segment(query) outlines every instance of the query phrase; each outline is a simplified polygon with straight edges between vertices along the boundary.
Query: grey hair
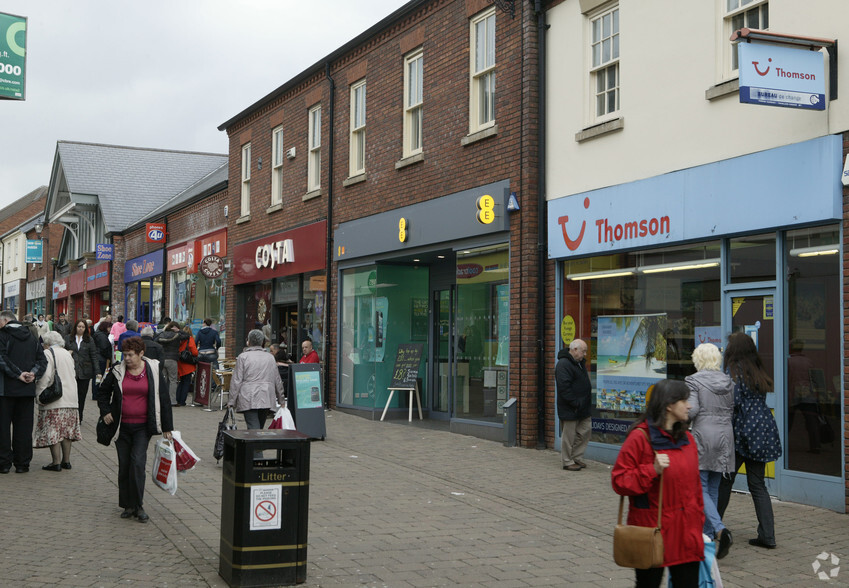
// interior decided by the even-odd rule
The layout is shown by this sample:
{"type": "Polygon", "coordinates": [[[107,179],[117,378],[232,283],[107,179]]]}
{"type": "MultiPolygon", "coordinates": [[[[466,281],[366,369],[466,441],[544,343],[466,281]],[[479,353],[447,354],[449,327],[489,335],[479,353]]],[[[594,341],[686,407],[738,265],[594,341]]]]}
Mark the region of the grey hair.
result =
{"type": "Polygon", "coordinates": [[[141,330],[140,335],[143,336],[153,336],[154,333],[152,327],[148,326],[146,326],[141,330]]]}
{"type": "Polygon", "coordinates": [[[569,348],[570,350],[574,350],[579,348],[583,348],[585,351],[587,348],[587,346],[585,342],[580,339],[575,339],[570,343],[569,348]]]}
{"type": "Polygon", "coordinates": [[[5,320],[10,321],[17,320],[17,315],[16,317],[15,313],[10,310],[2,310],[4,311],[0,311],[0,318],[7,319],[5,320]]]}
{"type": "Polygon", "coordinates": [[[49,346],[59,345],[64,347],[64,339],[61,334],[57,331],[50,331],[41,335],[43,343],[49,346]]]}
{"type": "Polygon", "coordinates": [[[722,357],[717,347],[710,343],[703,343],[696,347],[692,355],[692,359],[697,371],[720,371],[721,367],[722,357]]]}
{"type": "Polygon", "coordinates": [[[266,338],[263,332],[257,329],[252,329],[248,334],[247,338],[247,342],[248,346],[262,346],[266,338]]]}
{"type": "Polygon", "coordinates": [[[138,322],[135,320],[128,320],[125,325],[127,329],[127,330],[136,331],[138,327],[138,322]]]}

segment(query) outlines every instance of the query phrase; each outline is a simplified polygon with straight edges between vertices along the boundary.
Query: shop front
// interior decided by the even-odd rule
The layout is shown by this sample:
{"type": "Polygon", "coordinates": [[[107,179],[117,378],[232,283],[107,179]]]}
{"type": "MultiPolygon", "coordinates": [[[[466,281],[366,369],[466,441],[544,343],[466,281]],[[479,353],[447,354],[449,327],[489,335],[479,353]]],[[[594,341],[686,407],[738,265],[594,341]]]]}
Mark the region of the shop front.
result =
{"type": "Polygon", "coordinates": [[[67,317],[69,305],[69,286],[68,277],[63,277],[53,281],[52,297],[54,304],[54,321],[57,320],[60,314],[65,314],[67,317]]]}
{"type": "Polygon", "coordinates": [[[341,224],[335,234],[334,258],[339,270],[337,406],[378,416],[388,407],[387,415],[407,417],[408,394],[389,396],[397,352],[400,345],[417,344],[421,349],[418,381],[424,410],[429,418],[450,421],[450,430],[484,437],[502,439],[503,404],[509,396],[508,375],[510,307],[509,222],[507,215],[509,181],[502,181],[341,224]]]}
{"type": "Polygon", "coordinates": [[[214,328],[218,330],[224,345],[225,327],[225,296],[224,283],[226,276],[223,259],[227,253],[226,229],[182,243],[167,250],[167,267],[170,289],[169,308],[166,312],[173,320],[190,325],[195,333],[203,326],[204,318],[212,318],[214,328]]]}
{"type": "Polygon", "coordinates": [[[46,277],[27,283],[26,288],[27,312],[35,317],[45,313],[46,291],[46,277]]]}
{"type": "Polygon", "coordinates": [[[270,342],[283,344],[296,362],[300,358],[302,341],[309,339],[323,363],[324,357],[326,294],[326,220],[234,246],[234,283],[237,297],[235,333],[236,353],[242,348],[248,332],[253,329],[263,330],[270,342]]]}
{"type": "Polygon", "coordinates": [[[86,289],[90,303],[90,317],[93,323],[97,323],[101,318],[110,312],[110,287],[111,283],[110,262],[105,262],[87,268],[85,272],[86,280],[86,289]]]}
{"type": "Polygon", "coordinates": [[[3,284],[3,306],[4,310],[10,310],[21,318],[23,317],[19,314],[20,308],[20,280],[15,280],[3,284]]]}
{"type": "Polygon", "coordinates": [[[164,255],[164,248],[145,255],[135,258],[125,262],[124,272],[125,282],[125,320],[137,320],[141,325],[150,323],[155,324],[162,318],[164,255]]]}
{"type": "Polygon", "coordinates": [[[86,281],[86,270],[79,270],[68,275],[68,283],[70,299],[71,316],[67,317],[69,322],[75,323],[77,321],[82,319],[85,311],[84,306],[84,296],[86,281]]]}
{"type": "MultiPolygon", "coordinates": [[[[556,349],[564,348],[574,338],[584,339],[589,346],[589,363],[593,388],[593,434],[587,456],[612,464],[631,423],[644,411],[647,387],[662,378],[682,379],[695,372],[691,353],[700,343],[711,342],[722,350],[729,334],[742,331],[752,337],[776,385],[766,396],[782,434],[783,456],[768,468],[770,493],[780,498],[843,511],[845,507],[843,432],[842,280],[841,263],[842,225],[842,145],[839,137],[822,138],[638,181],[548,201],[549,256],[558,260],[556,349]]],[[[559,430],[555,414],[553,425],[557,445],[559,430]]]]}

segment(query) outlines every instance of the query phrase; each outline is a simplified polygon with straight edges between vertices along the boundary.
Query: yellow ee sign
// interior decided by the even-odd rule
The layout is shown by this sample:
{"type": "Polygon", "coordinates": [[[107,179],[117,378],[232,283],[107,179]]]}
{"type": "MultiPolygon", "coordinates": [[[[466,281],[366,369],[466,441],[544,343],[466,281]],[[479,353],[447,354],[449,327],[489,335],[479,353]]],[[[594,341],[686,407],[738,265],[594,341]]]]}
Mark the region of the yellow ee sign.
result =
{"type": "Polygon", "coordinates": [[[491,224],[495,219],[494,206],[495,208],[495,202],[492,196],[488,195],[483,195],[477,199],[476,203],[478,211],[476,217],[478,222],[485,224],[491,224]]]}
{"type": "Polygon", "coordinates": [[[402,217],[399,221],[398,225],[399,231],[398,235],[399,241],[403,243],[407,240],[407,232],[409,225],[407,219],[402,217]]]}

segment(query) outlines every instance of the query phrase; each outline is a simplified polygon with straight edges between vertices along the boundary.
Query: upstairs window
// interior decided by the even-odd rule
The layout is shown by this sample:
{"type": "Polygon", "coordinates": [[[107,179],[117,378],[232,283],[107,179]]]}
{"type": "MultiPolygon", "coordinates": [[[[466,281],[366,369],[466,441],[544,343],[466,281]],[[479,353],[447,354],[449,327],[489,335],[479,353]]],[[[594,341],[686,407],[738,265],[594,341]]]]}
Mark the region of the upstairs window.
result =
{"type": "Polygon", "coordinates": [[[592,90],[592,104],[593,120],[600,122],[618,112],[620,108],[619,65],[620,50],[619,43],[619,9],[617,5],[601,12],[590,18],[591,40],[591,55],[590,86],[592,90]]]}
{"type": "Polygon", "coordinates": [[[320,189],[321,183],[321,105],[310,108],[308,115],[309,123],[309,129],[308,144],[309,148],[308,163],[308,193],[320,189]]]}
{"type": "Polygon", "coordinates": [[[366,83],[364,80],[351,86],[350,141],[349,176],[353,177],[365,173],[365,151],[366,129],[366,83]]]}
{"type": "Polygon", "coordinates": [[[241,156],[241,216],[245,217],[250,215],[250,190],[251,168],[251,143],[247,143],[242,147],[241,156]]]}
{"type": "Polygon", "coordinates": [[[495,26],[495,6],[473,18],[471,22],[471,44],[470,48],[471,58],[470,123],[470,132],[474,132],[493,125],[495,121],[495,79],[496,75],[495,26]]]}
{"type": "Polygon", "coordinates": [[[282,194],[283,184],[282,179],[284,154],[283,137],[283,131],[282,126],[275,128],[272,132],[272,171],[271,194],[271,205],[282,204],[282,194]]]}
{"type": "Polygon", "coordinates": [[[737,76],[739,70],[737,50],[736,44],[732,44],[729,40],[734,31],[743,28],[765,30],[769,29],[769,9],[767,0],[725,0],[725,11],[723,27],[724,35],[722,40],[726,53],[724,60],[726,64],[726,73],[728,77],[737,76]]]}
{"type": "Polygon", "coordinates": [[[423,53],[420,49],[405,57],[404,84],[404,111],[403,156],[408,157],[422,152],[423,108],[423,53]]]}

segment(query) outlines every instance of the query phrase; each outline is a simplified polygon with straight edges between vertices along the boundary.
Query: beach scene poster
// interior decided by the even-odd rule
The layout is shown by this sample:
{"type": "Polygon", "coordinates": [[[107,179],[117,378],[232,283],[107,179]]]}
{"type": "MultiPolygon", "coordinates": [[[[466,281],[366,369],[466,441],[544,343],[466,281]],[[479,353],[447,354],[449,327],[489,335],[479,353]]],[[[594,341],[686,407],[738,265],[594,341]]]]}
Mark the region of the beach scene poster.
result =
{"type": "Polygon", "coordinates": [[[667,322],[666,313],[658,314],[598,316],[597,357],[596,369],[597,379],[596,405],[598,409],[640,413],[645,410],[645,398],[648,387],[667,376],[665,331],[667,322]]]}

